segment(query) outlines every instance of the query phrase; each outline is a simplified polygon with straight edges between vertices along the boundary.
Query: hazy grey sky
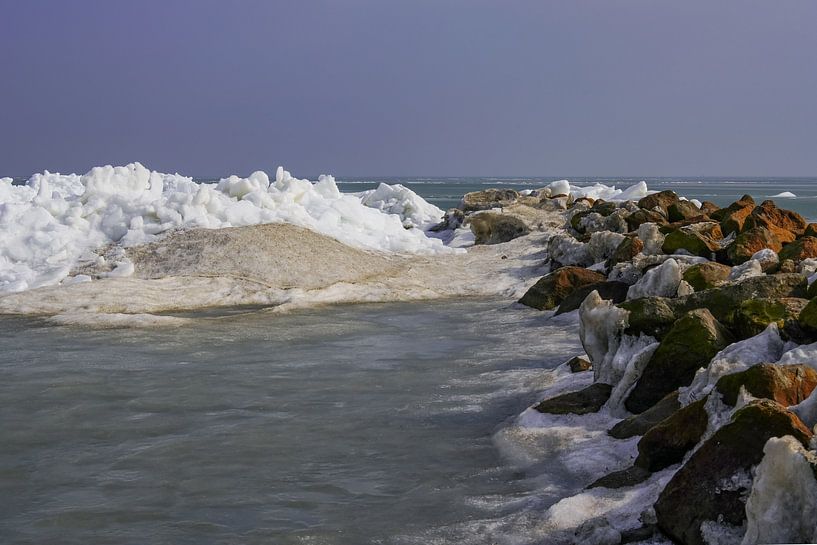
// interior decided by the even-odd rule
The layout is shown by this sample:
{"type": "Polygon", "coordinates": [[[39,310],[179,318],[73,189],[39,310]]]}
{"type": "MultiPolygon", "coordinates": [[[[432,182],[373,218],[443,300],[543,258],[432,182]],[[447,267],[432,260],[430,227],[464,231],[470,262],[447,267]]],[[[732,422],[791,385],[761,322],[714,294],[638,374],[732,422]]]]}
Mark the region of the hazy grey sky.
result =
{"type": "Polygon", "coordinates": [[[152,169],[198,175],[216,175],[274,169],[280,163],[299,176],[327,173],[346,175],[817,175],[817,0],[712,1],[665,0],[515,0],[151,1],[0,1],[0,175],[25,175],[42,170],[83,172],[93,165],[141,161],[152,169]]]}

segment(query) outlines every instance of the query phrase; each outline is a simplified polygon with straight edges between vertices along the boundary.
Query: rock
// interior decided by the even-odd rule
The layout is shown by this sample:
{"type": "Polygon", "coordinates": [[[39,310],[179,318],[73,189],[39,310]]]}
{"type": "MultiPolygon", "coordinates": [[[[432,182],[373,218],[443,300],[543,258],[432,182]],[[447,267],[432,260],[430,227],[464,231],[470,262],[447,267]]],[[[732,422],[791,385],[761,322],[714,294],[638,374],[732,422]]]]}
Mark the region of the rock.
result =
{"type": "Polygon", "coordinates": [[[714,203],[710,201],[703,201],[700,208],[702,214],[706,215],[711,217],[714,213],[720,210],[720,207],[714,203]]]}
{"type": "Polygon", "coordinates": [[[806,277],[800,274],[777,274],[750,278],[736,284],[729,284],[690,295],[671,303],[673,309],[677,312],[687,311],[697,308],[707,308],[715,318],[726,325],[730,325],[734,316],[734,310],[744,301],[751,299],[777,299],[785,297],[795,297],[800,298],[806,296],[807,284],[806,277]]]}
{"type": "Polygon", "coordinates": [[[491,212],[483,212],[478,214],[474,214],[469,217],[469,223],[471,230],[475,236],[475,244],[497,244],[506,242],[530,233],[530,230],[522,220],[513,216],[491,212]]]}
{"type": "Polygon", "coordinates": [[[612,427],[608,432],[609,435],[618,439],[625,439],[631,437],[643,435],[650,429],[674,413],[682,407],[678,399],[678,392],[674,391],[663,398],[657,403],[642,413],[630,416],[622,420],[612,427]]]}
{"type": "Polygon", "coordinates": [[[734,316],[732,320],[733,328],[740,339],[745,339],[761,333],[771,323],[776,323],[780,331],[785,331],[788,322],[794,322],[808,302],[808,300],[799,298],[779,298],[777,299],[752,299],[741,302],[734,312],[734,316]]]}
{"type": "Polygon", "coordinates": [[[602,299],[611,300],[615,303],[622,303],[626,298],[629,287],[627,283],[616,281],[604,281],[583,286],[575,290],[563,299],[555,314],[557,315],[572,311],[577,310],[586,297],[593,291],[597,291],[602,299]]]}
{"type": "Polygon", "coordinates": [[[789,259],[785,259],[780,262],[778,272],[785,273],[796,273],[796,264],[793,260],[789,259]]]}
{"type": "Polygon", "coordinates": [[[693,265],[684,271],[683,275],[683,279],[687,282],[697,291],[701,291],[722,285],[728,279],[731,269],[729,266],[714,262],[708,262],[699,264],[693,265]]]}
{"type": "Polygon", "coordinates": [[[636,465],[634,465],[628,468],[608,474],[596,480],[587,487],[589,489],[600,487],[612,489],[634,486],[648,479],[652,473],[649,470],[636,465]]]}
{"type": "Polygon", "coordinates": [[[626,301],[620,304],[620,308],[629,312],[628,321],[628,326],[624,333],[635,336],[643,334],[659,339],[663,338],[677,319],[679,313],[670,299],[662,297],[648,297],[626,301]]]}
{"type": "Polygon", "coordinates": [[[764,227],[756,227],[739,234],[731,245],[726,250],[726,254],[731,263],[737,265],[745,262],[752,258],[753,255],[761,250],[768,249],[778,252],[783,248],[782,243],[773,233],[764,227]]]}
{"type": "Polygon", "coordinates": [[[624,238],[615,251],[611,259],[612,264],[630,261],[644,249],[644,243],[636,236],[629,236],[624,238]]]}
{"type": "Polygon", "coordinates": [[[635,465],[651,472],[659,471],[674,464],[681,462],[686,454],[695,447],[705,433],[708,423],[708,415],[705,407],[706,399],[701,399],[682,408],[646,432],[638,443],[638,456],[635,461],[635,465]]]}
{"type": "Polygon", "coordinates": [[[625,402],[625,406],[630,412],[637,413],[645,411],[671,392],[682,386],[689,385],[698,369],[706,366],[715,355],[734,340],[730,332],[705,309],[697,309],[689,312],[676,321],[664,337],[644,369],[641,376],[625,402]]]}
{"type": "Polygon", "coordinates": [[[669,190],[658,192],[642,198],[638,202],[638,206],[643,209],[650,210],[659,209],[666,215],[670,205],[677,204],[680,200],[677,194],[669,190]]]}
{"type": "Polygon", "coordinates": [[[746,519],[744,499],[751,486],[751,468],[759,463],[763,456],[763,448],[769,438],[791,435],[802,444],[807,446],[812,434],[795,415],[773,401],[761,400],[752,402],[735,413],[731,422],[720,429],[696,451],[682,468],[674,475],[660,495],[655,507],[659,528],[674,541],[690,545],[704,545],[701,529],[701,524],[707,521],[717,521],[740,527],[746,519]]]}
{"type": "Polygon", "coordinates": [[[558,269],[543,277],[527,291],[519,301],[521,304],[541,310],[550,310],[556,308],[572,293],[577,289],[590,284],[594,284],[605,281],[604,275],[581,267],[567,266],[558,269]]]}
{"type": "Polygon", "coordinates": [[[463,223],[465,216],[464,212],[457,208],[453,208],[446,211],[442,221],[438,224],[430,228],[430,231],[437,232],[456,229],[463,223]]]}
{"type": "Polygon", "coordinates": [[[812,335],[817,334],[817,298],[812,298],[800,313],[798,317],[798,323],[803,330],[812,335]]]}
{"type": "Polygon", "coordinates": [[[619,208],[618,204],[614,202],[610,202],[599,199],[591,206],[591,210],[600,214],[603,216],[609,216],[619,208]]]}
{"type": "Polygon", "coordinates": [[[802,236],[817,237],[817,223],[809,223],[806,227],[802,236]]]}
{"type": "Polygon", "coordinates": [[[795,241],[789,243],[784,246],[778,252],[780,260],[791,260],[795,262],[799,262],[811,258],[817,258],[817,237],[805,236],[795,241]]]}
{"type": "Polygon", "coordinates": [[[584,358],[579,356],[576,356],[565,363],[570,369],[572,373],[584,372],[592,368],[591,362],[584,358]]]}
{"type": "Polygon", "coordinates": [[[817,371],[810,367],[802,364],[792,365],[779,365],[762,363],[753,366],[746,370],[721,377],[716,384],[715,389],[721,393],[723,402],[733,407],[736,403],[741,387],[745,388],[748,393],[757,398],[766,398],[777,402],[786,407],[798,404],[807,398],[817,386],[817,371]]]}
{"type": "Polygon", "coordinates": [[[739,233],[743,230],[743,226],[747,217],[751,214],[755,206],[753,199],[750,196],[746,195],[739,200],[733,203],[727,208],[719,210],[711,215],[712,218],[720,221],[722,232],[726,236],[732,233],[739,233]]]}
{"type": "Polygon", "coordinates": [[[629,231],[636,231],[641,225],[646,223],[663,224],[667,223],[666,217],[657,212],[650,210],[639,209],[626,217],[627,227],[629,231]]]}
{"type": "Polygon", "coordinates": [[[671,204],[667,208],[668,221],[673,222],[685,220],[701,216],[702,212],[695,204],[687,200],[680,200],[671,204]]]}
{"type": "Polygon", "coordinates": [[[686,226],[675,230],[666,235],[662,248],[663,252],[669,254],[674,254],[682,250],[701,257],[711,258],[713,254],[720,249],[719,241],[723,238],[719,226],[713,222],[708,225],[697,224],[694,226],[686,226]]]}
{"type": "Polygon", "coordinates": [[[545,400],[536,405],[534,409],[542,413],[557,414],[584,414],[598,412],[609,398],[612,390],[612,386],[603,383],[597,382],[581,390],[567,393],[545,400]]]}
{"type": "Polygon", "coordinates": [[[595,232],[591,234],[588,243],[588,250],[593,259],[596,263],[608,261],[615,253],[618,247],[626,237],[623,234],[607,231],[595,232]]]}
{"type": "Polygon", "coordinates": [[[773,201],[767,200],[755,208],[745,222],[744,229],[755,227],[765,227],[774,233],[783,242],[788,242],[803,234],[808,224],[801,215],[793,211],[778,208],[773,201]]]}
{"type": "Polygon", "coordinates": [[[480,191],[466,193],[463,197],[459,206],[464,212],[469,212],[492,209],[492,208],[503,207],[513,203],[519,198],[519,193],[511,189],[487,189],[480,191]]]}

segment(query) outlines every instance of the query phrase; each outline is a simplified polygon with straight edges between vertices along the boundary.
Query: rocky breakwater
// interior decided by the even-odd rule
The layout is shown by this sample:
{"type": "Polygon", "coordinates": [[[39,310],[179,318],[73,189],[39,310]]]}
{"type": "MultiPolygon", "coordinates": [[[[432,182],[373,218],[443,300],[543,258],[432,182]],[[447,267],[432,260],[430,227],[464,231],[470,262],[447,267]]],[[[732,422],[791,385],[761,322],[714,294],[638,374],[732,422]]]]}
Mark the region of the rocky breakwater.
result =
{"type": "Polygon", "coordinates": [[[569,365],[572,370],[594,374],[588,387],[545,399],[532,408],[541,413],[610,416],[609,435],[623,442],[639,438],[633,463],[592,483],[588,487],[636,491],[655,475],[663,475],[651,506],[640,517],[593,522],[590,542],[586,526],[575,534],[575,543],[616,543],[655,538],[688,545],[817,542],[817,462],[814,434],[817,421],[817,285],[817,226],[767,200],[759,204],[748,195],[726,207],[686,200],[668,190],[636,200],[615,203],[582,198],[566,206],[564,231],[548,240],[547,261],[551,269],[519,301],[526,306],[558,313],[577,311],[578,331],[589,365],[569,365]]]}

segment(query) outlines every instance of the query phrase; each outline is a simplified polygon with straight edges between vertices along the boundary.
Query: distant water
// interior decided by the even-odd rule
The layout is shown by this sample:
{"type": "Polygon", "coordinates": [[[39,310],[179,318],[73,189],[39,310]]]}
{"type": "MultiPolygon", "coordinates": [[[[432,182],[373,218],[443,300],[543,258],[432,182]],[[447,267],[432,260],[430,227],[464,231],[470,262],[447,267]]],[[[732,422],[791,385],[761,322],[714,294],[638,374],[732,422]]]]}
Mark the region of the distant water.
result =
{"type": "Polygon", "coordinates": [[[191,326],[167,329],[97,331],[72,327],[43,327],[31,319],[0,318],[3,336],[0,354],[0,543],[119,544],[304,544],[321,545],[493,543],[487,521],[530,506],[540,512],[556,498],[527,500],[537,489],[533,477],[506,464],[492,442],[492,431],[528,406],[547,382],[548,370],[581,350],[574,332],[545,324],[541,313],[507,307],[505,300],[340,306],[282,315],[255,312],[225,316],[200,315],[191,326]]]}
{"type": "Polygon", "coordinates": [[[376,187],[381,182],[392,184],[399,183],[408,187],[439,207],[445,209],[456,207],[464,193],[494,187],[504,187],[521,190],[542,187],[555,180],[567,179],[573,184],[583,186],[597,183],[624,188],[644,180],[650,189],[659,191],[669,189],[688,198],[703,201],[711,201],[720,206],[728,205],[747,193],[752,195],[758,203],[770,197],[787,191],[795,194],[797,198],[774,198],[778,205],[798,212],[810,220],[817,221],[817,177],[813,178],[619,178],[599,177],[593,178],[563,177],[511,178],[479,178],[475,177],[435,178],[390,177],[378,178],[353,178],[337,177],[338,184],[343,192],[359,191],[376,187]]]}

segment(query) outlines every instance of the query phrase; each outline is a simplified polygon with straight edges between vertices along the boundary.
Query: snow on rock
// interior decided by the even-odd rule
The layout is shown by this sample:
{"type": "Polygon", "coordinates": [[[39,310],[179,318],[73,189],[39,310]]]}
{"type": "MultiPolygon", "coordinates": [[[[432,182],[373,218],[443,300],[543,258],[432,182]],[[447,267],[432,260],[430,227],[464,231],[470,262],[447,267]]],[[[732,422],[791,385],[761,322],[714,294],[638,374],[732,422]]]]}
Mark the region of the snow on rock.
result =
{"type": "Polygon", "coordinates": [[[801,261],[798,265],[797,270],[801,273],[807,275],[812,275],[817,273],[817,259],[812,258],[808,258],[801,261]]]}
{"type": "Polygon", "coordinates": [[[718,379],[725,375],[745,370],[757,363],[774,362],[780,359],[784,350],[784,343],[780,336],[777,325],[772,322],[763,332],[753,337],[732,344],[716,354],[707,367],[698,370],[690,386],[679,389],[680,394],[679,399],[684,406],[698,399],[705,397],[713,388],[718,379]]]}
{"type": "Polygon", "coordinates": [[[653,354],[659,346],[659,342],[651,336],[641,335],[637,337],[629,335],[624,335],[620,344],[607,366],[605,374],[614,380],[613,389],[606,405],[612,416],[625,417],[628,413],[624,407],[624,401],[641,376],[643,371],[653,354]]]}
{"type": "Polygon", "coordinates": [[[563,265],[589,266],[594,263],[594,259],[590,253],[587,245],[577,240],[571,235],[564,233],[559,233],[549,238],[547,246],[548,254],[550,258],[563,265]]]}
{"type": "Polygon", "coordinates": [[[796,405],[789,407],[789,409],[796,413],[801,420],[812,430],[817,426],[817,388],[807,398],[796,405]]]}
{"type": "MultiPolygon", "coordinates": [[[[25,185],[15,186],[5,177],[0,184],[0,292],[11,292],[60,283],[79,260],[92,258],[93,249],[113,243],[129,246],[155,240],[157,236],[179,228],[217,228],[281,222],[308,228],[359,248],[404,253],[438,253],[455,251],[415,228],[405,229],[404,222],[425,227],[439,211],[405,188],[382,186],[365,197],[370,206],[362,205],[360,197],[340,193],[332,176],[321,176],[316,183],[294,178],[282,168],[278,169],[273,183],[264,172],[256,172],[245,178],[231,176],[214,183],[197,183],[188,177],[151,171],[138,163],[117,167],[96,167],[83,176],[45,173],[32,176],[25,185]]],[[[126,267],[116,270],[120,276],[129,272],[126,267]]]]}
{"type": "Polygon", "coordinates": [[[598,262],[606,260],[611,258],[622,241],[626,238],[623,234],[606,231],[600,232],[593,232],[588,243],[588,249],[594,261],[598,262]]]}
{"type": "Polygon", "coordinates": [[[785,352],[776,362],[780,365],[804,364],[808,365],[817,370],[817,343],[813,343],[806,345],[799,345],[785,352]]]}
{"type": "Polygon", "coordinates": [[[442,210],[424,200],[413,191],[400,184],[391,185],[382,183],[375,189],[357,194],[364,205],[388,214],[394,214],[401,218],[404,227],[416,227],[422,229],[426,229],[440,222],[444,214],[442,210]]]}
{"type": "Polygon", "coordinates": [[[587,354],[593,364],[594,374],[594,381],[613,385],[617,383],[623,373],[623,369],[614,365],[614,358],[621,344],[623,331],[627,325],[629,312],[614,305],[611,301],[602,299],[595,289],[585,299],[579,308],[579,329],[580,339],[587,354]]]}
{"type": "Polygon", "coordinates": [[[816,462],[814,454],[807,451],[791,436],[768,439],[764,449],[764,457],[756,469],[752,489],[746,504],[747,525],[742,545],[752,545],[758,543],[817,543],[817,481],[807,458],[816,462]]]}
{"type": "Polygon", "coordinates": [[[647,271],[641,279],[629,288],[627,296],[627,300],[651,296],[673,297],[676,296],[682,277],[682,272],[678,262],[674,259],[670,258],[665,261],[659,266],[647,271]]]}
{"type": "Polygon", "coordinates": [[[642,224],[638,227],[637,234],[638,238],[642,241],[644,245],[642,253],[646,255],[659,255],[663,254],[662,246],[664,242],[665,236],[661,233],[657,224],[648,222],[642,224]]]}
{"type": "Polygon", "coordinates": [[[761,261],[753,258],[743,263],[743,264],[734,266],[731,270],[728,277],[728,281],[738,282],[750,278],[764,275],[762,268],[761,261]]]}

